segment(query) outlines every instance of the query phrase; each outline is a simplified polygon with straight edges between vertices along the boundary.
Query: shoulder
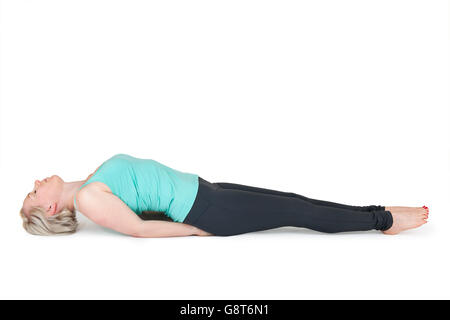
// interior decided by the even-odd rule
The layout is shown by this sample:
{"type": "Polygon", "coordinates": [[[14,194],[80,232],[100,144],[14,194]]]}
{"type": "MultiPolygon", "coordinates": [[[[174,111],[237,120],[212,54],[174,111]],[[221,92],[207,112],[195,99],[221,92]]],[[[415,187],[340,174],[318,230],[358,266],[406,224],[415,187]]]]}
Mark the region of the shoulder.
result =
{"type": "Polygon", "coordinates": [[[80,190],[78,192],[77,199],[79,194],[79,196],[82,196],[84,194],[94,193],[100,191],[112,193],[112,190],[104,183],[100,181],[94,181],[92,182],[91,182],[80,190]]]}
{"type": "Polygon", "coordinates": [[[109,187],[103,183],[98,181],[94,181],[87,185],[77,192],[76,197],[76,202],[78,210],[83,213],[87,213],[91,208],[95,206],[98,202],[99,197],[106,194],[112,194],[112,193],[109,187]]]}

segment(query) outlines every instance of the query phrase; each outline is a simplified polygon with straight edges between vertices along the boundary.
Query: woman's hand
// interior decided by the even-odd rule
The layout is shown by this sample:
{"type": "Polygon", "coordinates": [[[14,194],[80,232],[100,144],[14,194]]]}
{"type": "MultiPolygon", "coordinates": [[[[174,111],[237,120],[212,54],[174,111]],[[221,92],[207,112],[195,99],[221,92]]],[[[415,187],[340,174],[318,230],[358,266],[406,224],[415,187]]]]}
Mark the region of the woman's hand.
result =
{"type": "Polygon", "coordinates": [[[205,231],[196,227],[194,227],[195,229],[195,234],[199,236],[211,236],[214,234],[205,231]]]}

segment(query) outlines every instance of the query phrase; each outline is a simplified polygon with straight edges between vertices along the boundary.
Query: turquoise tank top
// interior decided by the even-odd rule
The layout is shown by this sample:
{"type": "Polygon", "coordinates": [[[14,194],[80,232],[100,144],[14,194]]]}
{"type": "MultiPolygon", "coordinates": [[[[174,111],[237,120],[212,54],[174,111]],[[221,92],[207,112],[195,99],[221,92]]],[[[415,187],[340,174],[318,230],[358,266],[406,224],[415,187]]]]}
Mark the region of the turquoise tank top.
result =
{"type": "MultiPolygon", "coordinates": [[[[79,189],[92,182],[97,181],[104,183],[111,189],[112,193],[118,197],[132,210],[138,215],[145,211],[158,211],[163,212],[175,222],[183,222],[192,207],[198,191],[199,182],[197,174],[182,172],[168,167],[154,160],[137,158],[126,154],[116,154],[104,162],[97,170],[79,189]]],[[[74,197],[74,207],[77,210],[75,195],[74,197]]]]}

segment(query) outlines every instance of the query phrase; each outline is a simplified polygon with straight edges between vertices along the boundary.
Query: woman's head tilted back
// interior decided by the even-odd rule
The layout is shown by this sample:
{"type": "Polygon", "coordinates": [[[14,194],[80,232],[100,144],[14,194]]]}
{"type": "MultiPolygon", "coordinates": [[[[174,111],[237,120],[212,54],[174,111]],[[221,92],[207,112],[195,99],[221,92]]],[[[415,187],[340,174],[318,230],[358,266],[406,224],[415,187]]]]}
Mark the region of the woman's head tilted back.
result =
{"type": "Polygon", "coordinates": [[[78,225],[75,212],[63,207],[61,198],[63,191],[64,182],[58,175],[54,175],[41,181],[35,180],[33,190],[28,194],[24,200],[23,205],[20,211],[20,215],[23,220],[23,226],[26,231],[35,235],[44,235],[67,234],[75,232],[78,225]]]}

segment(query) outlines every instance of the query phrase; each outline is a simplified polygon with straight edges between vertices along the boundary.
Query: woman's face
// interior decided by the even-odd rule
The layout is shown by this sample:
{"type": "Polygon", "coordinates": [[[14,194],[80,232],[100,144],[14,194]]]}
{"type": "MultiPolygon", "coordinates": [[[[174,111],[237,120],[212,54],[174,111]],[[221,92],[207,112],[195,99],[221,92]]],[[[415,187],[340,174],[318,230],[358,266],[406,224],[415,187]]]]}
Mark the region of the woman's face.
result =
{"type": "Polygon", "coordinates": [[[63,187],[64,182],[58,175],[53,175],[53,176],[45,178],[41,180],[34,180],[34,186],[31,192],[27,194],[27,196],[23,202],[23,206],[26,214],[28,215],[30,209],[34,206],[39,206],[45,209],[47,216],[51,216],[60,211],[59,204],[58,206],[63,187]]]}

